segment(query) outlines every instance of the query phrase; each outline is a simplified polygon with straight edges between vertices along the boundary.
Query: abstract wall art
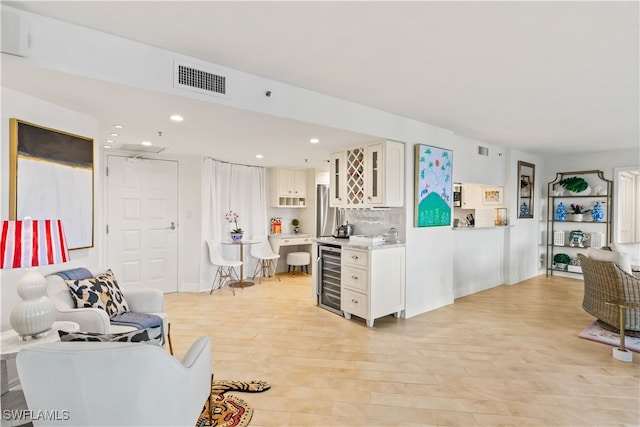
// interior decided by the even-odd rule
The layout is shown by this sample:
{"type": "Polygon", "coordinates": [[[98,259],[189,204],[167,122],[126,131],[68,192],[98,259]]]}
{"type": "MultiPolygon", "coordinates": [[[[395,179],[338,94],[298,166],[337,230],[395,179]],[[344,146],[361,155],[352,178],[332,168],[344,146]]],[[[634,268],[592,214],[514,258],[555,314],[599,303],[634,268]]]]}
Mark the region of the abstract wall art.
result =
{"type": "Polygon", "coordinates": [[[93,247],[93,139],[47,128],[16,119],[10,119],[10,195],[9,214],[11,219],[21,219],[28,216],[34,219],[62,219],[69,249],[93,247]]]}
{"type": "Polygon", "coordinates": [[[453,151],[426,145],[419,144],[415,145],[415,180],[414,227],[446,226],[451,225],[453,197],[453,177],[452,173],[453,163],[453,151]]]}

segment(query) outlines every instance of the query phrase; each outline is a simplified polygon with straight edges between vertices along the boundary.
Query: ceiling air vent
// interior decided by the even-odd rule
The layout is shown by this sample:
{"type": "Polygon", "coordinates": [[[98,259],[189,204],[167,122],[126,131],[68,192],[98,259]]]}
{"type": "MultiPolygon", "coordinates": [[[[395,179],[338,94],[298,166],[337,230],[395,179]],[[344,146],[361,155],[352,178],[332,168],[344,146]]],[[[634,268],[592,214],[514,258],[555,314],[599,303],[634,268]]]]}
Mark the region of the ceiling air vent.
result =
{"type": "Polygon", "coordinates": [[[174,86],[178,88],[182,88],[196,91],[202,93],[212,95],[226,95],[226,77],[203,69],[205,67],[196,67],[190,64],[176,62],[174,69],[174,86]]]}
{"type": "Polygon", "coordinates": [[[155,145],[147,146],[139,144],[120,144],[116,149],[127,151],[147,153],[159,153],[167,148],[155,145]]]}
{"type": "Polygon", "coordinates": [[[487,156],[489,155],[489,151],[487,147],[479,146],[478,147],[478,154],[483,156],[487,156]]]}

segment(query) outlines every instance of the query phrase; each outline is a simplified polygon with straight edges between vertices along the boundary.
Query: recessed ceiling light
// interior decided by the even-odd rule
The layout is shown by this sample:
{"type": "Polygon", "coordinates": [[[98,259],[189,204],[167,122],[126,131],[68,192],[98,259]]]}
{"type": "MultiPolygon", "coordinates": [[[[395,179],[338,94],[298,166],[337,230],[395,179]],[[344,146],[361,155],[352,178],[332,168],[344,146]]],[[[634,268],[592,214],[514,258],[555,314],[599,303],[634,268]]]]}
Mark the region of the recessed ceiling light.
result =
{"type": "Polygon", "coordinates": [[[107,139],[106,142],[108,143],[112,143],[115,141],[111,139],[107,139]]]}
{"type": "Polygon", "coordinates": [[[255,157],[259,159],[262,159],[264,156],[261,154],[257,154],[255,157]]]}
{"type": "Polygon", "coordinates": [[[143,141],[142,140],[141,145],[147,146],[151,146],[153,144],[149,141],[143,141]]]}
{"type": "Polygon", "coordinates": [[[116,137],[120,135],[117,133],[110,133],[110,136],[116,137]]]}
{"type": "Polygon", "coordinates": [[[182,116],[178,115],[171,115],[170,118],[170,120],[177,122],[180,122],[184,120],[184,118],[182,116]]]}
{"type": "Polygon", "coordinates": [[[310,141],[310,143],[315,144],[319,143],[321,141],[317,138],[311,138],[310,141]]]}
{"type": "Polygon", "coordinates": [[[121,129],[125,127],[122,125],[114,125],[114,128],[121,129]]]}
{"type": "Polygon", "coordinates": [[[103,148],[108,149],[112,148],[111,145],[104,145],[103,148]]]}

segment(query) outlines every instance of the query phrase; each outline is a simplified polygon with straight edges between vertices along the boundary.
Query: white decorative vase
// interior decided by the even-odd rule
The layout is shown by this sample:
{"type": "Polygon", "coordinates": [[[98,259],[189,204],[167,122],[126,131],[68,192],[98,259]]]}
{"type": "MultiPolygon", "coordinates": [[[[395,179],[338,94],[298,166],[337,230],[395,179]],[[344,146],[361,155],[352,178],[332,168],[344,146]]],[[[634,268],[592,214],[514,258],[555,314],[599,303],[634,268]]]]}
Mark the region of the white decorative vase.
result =
{"type": "Polygon", "coordinates": [[[584,214],[573,214],[572,216],[572,220],[575,222],[582,222],[584,217],[584,214]]]}
{"type": "Polygon", "coordinates": [[[36,268],[28,268],[22,278],[18,281],[17,288],[17,292],[22,300],[15,305],[10,314],[10,323],[12,327],[18,334],[21,340],[26,340],[30,338],[35,338],[46,334],[50,329],[57,316],[55,304],[46,294],[47,286],[46,280],[36,268]]]}

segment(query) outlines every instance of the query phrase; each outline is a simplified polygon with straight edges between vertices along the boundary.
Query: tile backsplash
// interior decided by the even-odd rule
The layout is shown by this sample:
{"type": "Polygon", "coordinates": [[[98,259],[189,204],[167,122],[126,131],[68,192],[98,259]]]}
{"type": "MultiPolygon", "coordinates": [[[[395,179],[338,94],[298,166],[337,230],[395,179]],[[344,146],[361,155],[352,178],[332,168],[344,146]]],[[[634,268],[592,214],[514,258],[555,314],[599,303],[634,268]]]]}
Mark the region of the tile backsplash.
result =
{"type": "Polygon", "coordinates": [[[391,227],[397,228],[399,235],[399,240],[404,242],[404,229],[405,225],[403,208],[390,208],[388,209],[342,209],[342,214],[343,222],[347,222],[354,225],[354,234],[371,236],[382,235],[386,235],[391,227]]]}

